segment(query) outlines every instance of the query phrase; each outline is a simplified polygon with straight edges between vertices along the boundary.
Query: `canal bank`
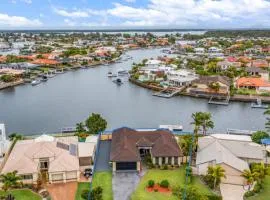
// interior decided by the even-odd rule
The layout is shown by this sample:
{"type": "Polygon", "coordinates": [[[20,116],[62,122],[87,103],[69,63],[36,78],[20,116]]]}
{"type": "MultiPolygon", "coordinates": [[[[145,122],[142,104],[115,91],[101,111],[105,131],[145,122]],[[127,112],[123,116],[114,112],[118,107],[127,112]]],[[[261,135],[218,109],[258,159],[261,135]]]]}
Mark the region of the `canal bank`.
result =
{"type": "MultiPolygon", "coordinates": [[[[264,103],[270,103],[270,97],[265,96],[243,95],[235,95],[230,97],[230,101],[241,102],[250,102],[248,103],[256,102],[258,98],[264,103]]],[[[149,89],[155,91],[160,91],[164,90],[164,88],[152,85],[149,85],[132,78],[129,78],[129,81],[132,83],[144,88],[149,89]]],[[[190,97],[197,98],[210,99],[212,95],[206,95],[208,94],[202,95],[204,94],[197,95],[185,92],[181,92],[180,95],[190,97]]]]}
{"type": "Polygon", "coordinates": [[[134,58],[120,63],[115,63],[111,65],[103,65],[99,67],[72,71],[67,72],[34,87],[28,84],[21,85],[17,87],[0,91],[0,121],[6,124],[7,132],[17,132],[25,134],[36,134],[54,132],[60,131],[62,127],[74,126],[88,117],[91,112],[100,113],[108,122],[108,130],[125,126],[136,128],[140,127],[145,128],[157,127],[161,124],[182,124],[185,130],[192,130],[191,120],[191,113],[201,111],[211,112],[215,123],[214,131],[219,132],[224,132],[228,128],[244,129],[255,130],[264,128],[265,118],[263,115],[263,110],[250,108],[250,103],[243,103],[233,102],[228,106],[223,106],[209,105],[207,99],[200,99],[183,96],[169,99],[159,98],[152,96],[152,91],[142,89],[141,87],[131,83],[127,80],[123,80],[123,84],[120,87],[112,82],[113,79],[106,77],[109,71],[116,71],[119,69],[130,70],[133,62],[137,63],[146,58],[155,58],[163,54],[160,49],[142,49],[126,52],[127,55],[134,58]]]}

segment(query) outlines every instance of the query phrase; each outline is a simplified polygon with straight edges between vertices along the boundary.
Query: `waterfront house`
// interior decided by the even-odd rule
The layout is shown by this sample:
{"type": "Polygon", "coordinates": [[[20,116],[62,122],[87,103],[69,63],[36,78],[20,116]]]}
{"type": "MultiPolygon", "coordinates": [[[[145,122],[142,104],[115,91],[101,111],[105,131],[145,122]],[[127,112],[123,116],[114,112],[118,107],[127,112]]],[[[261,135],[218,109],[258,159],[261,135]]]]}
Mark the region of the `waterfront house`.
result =
{"type": "Polygon", "coordinates": [[[110,160],[112,163],[113,172],[118,171],[140,171],[142,167],[141,164],[142,161],[145,156],[150,156],[152,160],[153,164],[160,165],[180,165],[183,161],[183,155],[178,145],[175,137],[169,130],[139,131],[125,127],[114,130],[112,134],[112,139],[110,156],[110,160]]]}
{"type": "Polygon", "coordinates": [[[241,175],[245,169],[249,169],[249,164],[253,163],[257,163],[264,162],[266,154],[265,149],[261,145],[251,142],[251,140],[246,138],[249,136],[234,135],[230,135],[230,137],[226,134],[215,134],[208,136],[198,138],[198,149],[196,157],[196,167],[198,175],[206,175],[208,166],[221,165],[225,172],[226,178],[223,178],[222,181],[224,183],[243,185],[245,182],[244,178],[241,175]]]}
{"type": "Polygon", "coordinates": [[[170,86],[180,87],[185,86],[190,86],[198,77],[195,73],[195,72],[183,69],[179,69],[181,70],[172,70],[167,73],[167,81],[168,81],[170,86]]]}
{"type": "Polygon", "coordinates": [[[147,60],[146,64],[145,62],[146,67],[157,68],[162,65],[162,61],[161,60],[149,59],[151,60],[147,60]]]}
{"type": "Polygon", "coordinates": [[[16,170],[20,176],[22,176],[24,183],[36,183],[38,178],[39,174],[45,174],[49,183],[53,183],[73,181],[79,181],[81,172],[85,168],[89,168],[92,161],[90,157],[94,155],[95,145],[94,143],[86,143],[82,145],[78,142],[78,136],[60,137],[54,137],[46,135],[43,135],[34,139],[17,141],[4,166],[1,173],[7,173],[16,170]]]}
{"type": "Polygon", "coordinates": [[[211,95],[213,94],[226,95],[229,93],[230,85],[230,80],[228,77],[222,76],[201,76],[193,82],[192,86],[193,87],[187,90],[192,94],[197,95],[211,95]],[[212,84],[218,84],[219,86],[218,90],[214,90],[210,87],[211,85],[212,84]]]}
{"type": "Polygon", "coordinates": [[[262,78],[260,77],[240,77],[236,82],[236,87],[239,88],[254,89],[258,92],[265,92],[265,91],[269,92],[270,90],[270,83],[262,78]]]}
{"type": "Polygon", "coordinates": [[[268,71],[261,68],[253,67],[247,67],[246,69],[246,73],[247,72],[249,76],[256,77],[261,77],[263,80],[268,81],[269,81],[269,73],[268,71]]]}

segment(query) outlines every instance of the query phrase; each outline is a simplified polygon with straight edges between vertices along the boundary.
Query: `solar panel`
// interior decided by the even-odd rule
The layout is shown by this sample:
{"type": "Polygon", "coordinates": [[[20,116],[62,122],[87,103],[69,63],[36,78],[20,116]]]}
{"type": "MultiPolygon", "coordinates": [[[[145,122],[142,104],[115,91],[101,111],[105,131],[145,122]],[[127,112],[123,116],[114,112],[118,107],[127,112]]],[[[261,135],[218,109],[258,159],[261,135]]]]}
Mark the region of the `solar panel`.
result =
{"type": "Polygon", "coordinates": [[[69,145],[66,144],[61,142],[57,142],[56,146],[59,148],[66,150],[69,150],[69,145]]]}
{"type": "Polygon", "coordinates": [[[75,144],[70,144],[69,147],[69,151],[71,155],[76,156],[77,156],[77,145],[75,144]]]}

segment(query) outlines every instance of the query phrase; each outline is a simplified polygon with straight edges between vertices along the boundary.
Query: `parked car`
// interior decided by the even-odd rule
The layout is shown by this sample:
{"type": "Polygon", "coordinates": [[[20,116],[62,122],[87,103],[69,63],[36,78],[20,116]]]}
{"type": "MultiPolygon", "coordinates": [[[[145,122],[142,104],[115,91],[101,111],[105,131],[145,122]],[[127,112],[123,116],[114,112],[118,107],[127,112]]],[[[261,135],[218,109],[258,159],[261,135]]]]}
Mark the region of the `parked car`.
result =
{"type": "Polygon", "coordinates": [[[92,169],[90,168],[88,168],[84,170],[84,176],[88,178],[91,176],[92,176],[92,169]]]}

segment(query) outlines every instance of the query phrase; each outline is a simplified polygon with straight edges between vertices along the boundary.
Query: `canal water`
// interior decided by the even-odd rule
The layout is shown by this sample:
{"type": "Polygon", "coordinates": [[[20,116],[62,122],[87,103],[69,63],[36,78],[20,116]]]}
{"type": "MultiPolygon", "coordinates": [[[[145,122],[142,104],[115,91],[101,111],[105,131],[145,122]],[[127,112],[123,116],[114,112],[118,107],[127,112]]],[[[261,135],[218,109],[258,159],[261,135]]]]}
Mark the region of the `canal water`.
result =
{"type": "Polygon", "coordinates": [[[228,106],[209,105],[206,100],[180,96],[169,99],[165,99],[152,96],[152,91],[134,85],[125,80],[123,85],[119,86],[112,82],[112,79],[107,77],[108,71],[121,68],[126,69],[130,69],[133,62],[139,62],[145,58],[154,58],[162,54],[160,49],[131,50],[127,54],[133,57],[133,60],[129,60],[121,63],[116,63],[109,66],[100,66],[96,68],[86,69],[82,69],[61,74],[49,80],[36,86],[32,86],[28,84],[5,90],[0,91],[0,122],[5,122],[8,133],[15,132],[19,132],[25,134],[36,134],[59,131],[62,127],[73,126],[78,122],[85,120],[88,115],[93,112],[101,114],[108,122],[108,129],[112,129],[124,126],[139,128],[150,128],[157,127],[161,124],[182,124],[185,130],[191,130],[191,113],[199,111],[206,111],[212,113],[215,126],[214,131],[224,131],[228,128],[255,130],[264,128],[265,118],[263,115],[263,110],[250,108],[250,103],[232,103],[228,106]]]}

